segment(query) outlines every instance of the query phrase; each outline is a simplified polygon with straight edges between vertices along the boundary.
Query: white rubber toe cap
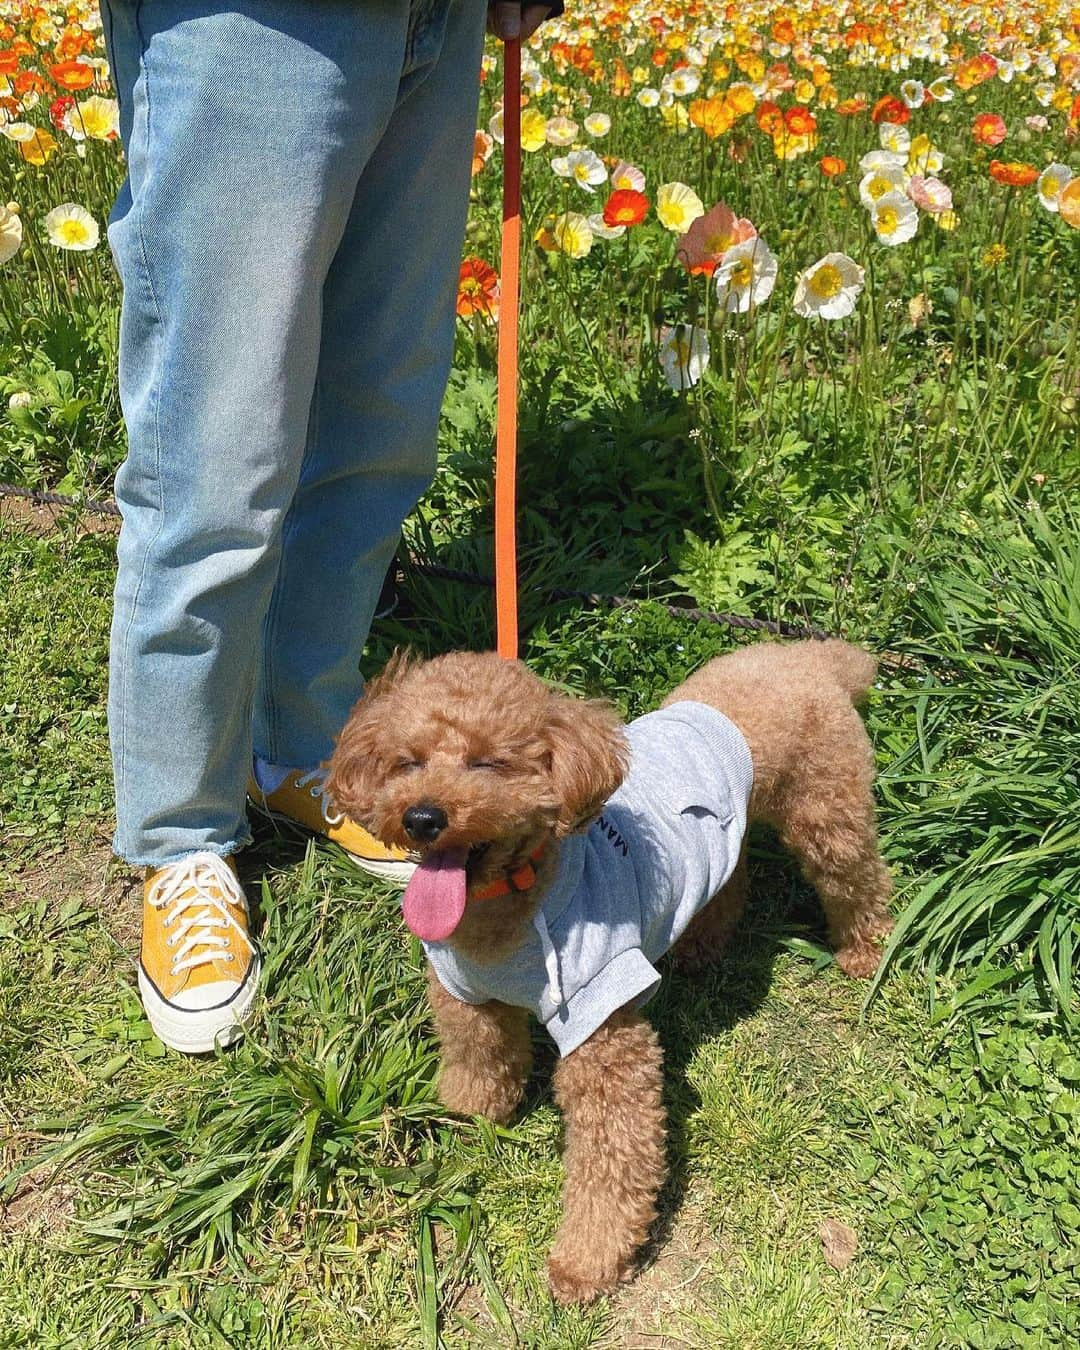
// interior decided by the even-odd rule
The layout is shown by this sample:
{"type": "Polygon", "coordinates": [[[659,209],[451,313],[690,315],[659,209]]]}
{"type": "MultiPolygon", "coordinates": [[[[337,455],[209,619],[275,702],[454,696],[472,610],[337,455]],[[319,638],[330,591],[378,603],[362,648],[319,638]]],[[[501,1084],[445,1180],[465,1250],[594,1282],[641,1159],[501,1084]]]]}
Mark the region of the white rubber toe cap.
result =
{"type": "Polygon", "coordinates": [[[252,956],[244,982],[223,980],[181,991],[171,1000],[165,1000],[139,966],[138,981],[142,1002],[153,1031],[166,1046],[184,1053],[206,1053],[233,1043],[243,1035],[243,1023],[249,1018],[258,988],[261,964],[257,953],[252,956]]]}

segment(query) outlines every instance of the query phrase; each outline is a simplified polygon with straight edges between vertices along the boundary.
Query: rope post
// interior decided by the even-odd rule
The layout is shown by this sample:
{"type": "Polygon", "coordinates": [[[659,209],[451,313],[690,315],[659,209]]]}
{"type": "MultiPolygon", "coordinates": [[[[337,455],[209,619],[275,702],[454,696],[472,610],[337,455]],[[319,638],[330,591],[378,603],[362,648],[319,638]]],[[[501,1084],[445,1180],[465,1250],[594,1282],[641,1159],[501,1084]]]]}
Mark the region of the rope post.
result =
{"type": "Polygon", "coordinates": [[[516,525],[516,489],[519,291],[521,234],[521,148],[520,41],[516,39],[503,44],[504,73],[503,92],[504,165],[497,365],[498,369],[494,531],[497,651],[502,658],[516,659],[518,652],[516,525]]]}

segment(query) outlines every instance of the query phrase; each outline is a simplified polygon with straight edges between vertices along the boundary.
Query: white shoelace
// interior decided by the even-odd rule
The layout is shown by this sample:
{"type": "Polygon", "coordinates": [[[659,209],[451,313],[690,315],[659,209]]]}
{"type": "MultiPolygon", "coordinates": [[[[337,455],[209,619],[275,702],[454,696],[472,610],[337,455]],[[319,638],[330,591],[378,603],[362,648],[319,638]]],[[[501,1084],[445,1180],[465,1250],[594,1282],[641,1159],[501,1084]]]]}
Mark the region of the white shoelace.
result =
{"type": "Polygon", "coordinates": [[[234,954],[223,951],[231,944],[230,929],[240,936],[249,951],[254,952],[254,945],[244,930],[230,914],[226,902],[247,913],[246,899],[235,875],[224,859],[204,851],[162,870],[147,893],[147,902],[157,909],[172,905],[163,922],[165,929],[176,929],[166,940],[166,946],[178,948],[171,965],[172,974],[217,960],[234,961],[234,954]]]}
{"type": "Polygon", "coordinates": [[[319,800],[321,812],[328,825],[337,827],[344,819],[344,813],[333,811],[326,788],[327,771],[323,768],[319,767],[302,775],[294,781],[295,789],[300,790],[307,787],[311,796],[319,800]]]}

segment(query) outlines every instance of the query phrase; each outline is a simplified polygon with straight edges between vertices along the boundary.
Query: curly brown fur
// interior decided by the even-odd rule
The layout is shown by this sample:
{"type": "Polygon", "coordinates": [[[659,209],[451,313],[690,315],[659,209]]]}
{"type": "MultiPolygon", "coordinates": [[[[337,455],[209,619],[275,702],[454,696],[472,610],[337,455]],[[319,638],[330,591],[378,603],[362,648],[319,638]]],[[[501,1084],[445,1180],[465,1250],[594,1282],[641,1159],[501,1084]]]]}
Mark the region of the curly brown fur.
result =
{"type": "MultiPolygon", "coordinates": [[[[386,843],[414,848],[402,821],[407,808],[420,803],[442,807],[449,823],[437,841],[440,849],[486,847],[467,868],[471,892],[523,864],[540,845],[587,825],[622,781],[626,768],[626,743],[616,712],[601,701],[576,701],[549,689],[520,663],[501,661],[492,654],[453,653],[425,663],[397,654],[354,708],[331,759],[328,790],[336,805],[386,843]]],[[[482,920],[469,909],[456,939],[478,959],[497,960],[516,945],[542,894],[541,886],[488,910],[482,920]]]]}
{"type": "Polygon", "coordinates": [[[462,1114],[483,1115],[503,1124],[509,1120],[519,1103],[531,1068],[532,1054],[526,1011],[494,1001],[480,1005],[465,1004],[447,993],[429,967],[428,990],[442,1052],[438,1088],[440,1100],[450,1109],[462,1114]]]}
{"type": "Polygon", "coordinates": [[[656,1214],[656,1200],[665,1177],[665,1115],[662,1103],[662,1054],[655,1031],[639,1014],[625,1010],[612,1015],[585,1043],[558,1063],[554,1076],[555,1099],[565,1116],[563,1219],[548,1260],[549,1283],[560,1302],[584,1302],[611,1291],[632,1272],[637,1253],[656,1214]]]}
{"type": "MultiPolygon", "coordinates": [[[[444,811],[448,822],[431,847],[468,851],[465,914],[450,941],[473,960],[500,961],[521,942],[555,870],[559,838],[590,823],[626,773],[626,743],[614,712],[603,703],[575,701],[551,690],[520,664],[485,654],[457,653],[424,663],[397,656],[357,704],[330,763],[329,791],[338,806],[388,844],[412,846],[403,822],[408,807],[428,803],[444,811]],[[515,869],[546,845],[532,888],[491,901],[477,894],[489,882],[515,869]]],[[[877,849],[872,800],[873,754],[853,701],[868,689],[876,668],[872,657],[841,642],[758,645],[716,659],[690,678],[664,701],[697,700],[721,710],[739,727],[749,744],[755,772],[748,815],[775,827],[822,899],[838,964],[850,975],[868,976],[878,965],[880,939],[889,929],[889,877],[877,849]]],[[[548,1266],[552,1290],[563,1301],[584,1301],[610,1290],[627,1275],[652,1219],[664,1171],[660,1051],[643,1019],[623,1009],[556,1067],[556,1098],[567,1120],[565,1214],[548,1266]]],[[[450,1109],[506,1120],[519,1103],[530,1062],[525,1013],[497,1002],[474,1006],[452,999],[432,975],[429,984],[442,1052],[440,1095],[450,1109]]],[[[728,882],[692,922],[676,948],[677,959],[690,968],[712,958],[734,929],[747,894],[744,854],[728,882]]]]}
{"type": "Polygon", "coordinates": [[[776,829],[785,848],[792,852],[822,901],[838,966],[851,976],[869,977],[880,961],[880,941],[893,927],[887,908],[892,883],[878,850],[872,795],[874,753],[852,700],[866,694],[877,666],[869,654],[837,640],[790,644],[758,644],[713,660],[666,697],[664,707],[687,698],[709,704],[729,717],[746,737],[755,771],[748,816],[776,829]]]}

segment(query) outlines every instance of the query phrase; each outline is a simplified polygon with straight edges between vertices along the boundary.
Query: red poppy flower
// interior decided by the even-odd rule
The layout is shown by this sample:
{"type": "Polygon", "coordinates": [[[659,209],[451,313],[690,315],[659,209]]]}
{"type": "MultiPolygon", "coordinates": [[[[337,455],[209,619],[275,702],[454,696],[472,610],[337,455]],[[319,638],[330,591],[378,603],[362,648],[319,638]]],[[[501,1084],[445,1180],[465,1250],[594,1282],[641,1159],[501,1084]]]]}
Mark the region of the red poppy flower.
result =
{"type": "Polygon", "coordinates": [[[806,108],[799,106],[795,106],[788,109],[784,114],[784,124],[789,134],[797,136],[810,136],[816,131],[817,125],[812,113],[806,108]]]}
{"type": "Polygon", "coordinates": [[[872,111],[872,121],[876,124],[884,122],[899,125],[906,124],[910,118],[910,111],[902,100],[892,95],[886,95],[877,101],[872,111]]]}
{"type": "Polygon", "coordinates": [[[999,115],[990,113],[980,113],[975,118],[972,125],[972,134],[974,139],[978,144],[986,146],[996,146],[1004,140],[1007,134],[1007,129],[1004,121],[999,115]]]}
{"type": "Polygon", "coordinates": [[[52,124],[59,130],[63,129],[64,114],[76,103],[74,97],[70,95],[62,95],[51,102],[49,113],[52,124]]]}
{"type": "Polygon", "coordinates": [[[610,229],[619,226],[633,226],[641,223],[647,214],[649,203],[647,198],[643,193],[630,189],[617,189],[610,195],[603,209],[603,221],[610,229]]]}
{"type": "Polygon", "coordinates": [[[825,176],[832,178],[841,175],[846,171],[847,165],[845,160],[836,156],[824,156],[820,161],[820,169],[825,176]]]}

